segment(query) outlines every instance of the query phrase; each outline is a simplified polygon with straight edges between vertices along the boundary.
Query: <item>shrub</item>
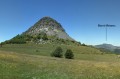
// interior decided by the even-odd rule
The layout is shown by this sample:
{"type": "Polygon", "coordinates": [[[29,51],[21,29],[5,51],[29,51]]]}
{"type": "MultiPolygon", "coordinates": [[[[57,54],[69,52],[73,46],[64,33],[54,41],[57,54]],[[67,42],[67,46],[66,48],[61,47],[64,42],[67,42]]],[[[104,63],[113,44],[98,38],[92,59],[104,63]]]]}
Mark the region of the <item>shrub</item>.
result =
{"type": "Polygon", "coordinates": [[[0,47],[2,47],[2,43],[0,43],[0,47]]]}
{"type": "Polygon", "coordinates": [[[45,33],[42,37],[43,40],[48,40],[47,34],[45,33]]]}
{"type": "Polygon", "coordinates": [[[83,43],[82,46],[87,46],[87,45],[83,43]]]}
{"type": "Polygon", "coordinates": [[[39,50],[36,50],[36,52],[39,52],[39,50]]]}
{"type": "Polygon", "coordinates": [[[68,49],[67,50],[65,54],[65,58],[69,59],[73,59],[74,58],[74,54],[73,54],[72,50],[68,49]]]}
{"type": "Polygon", "coordinates": [[[61,47],[57,47],[51,54],[51,56],[56,57],[62,58],[61,57],[64,55],[62,53],[63,51],[61,47]]]}

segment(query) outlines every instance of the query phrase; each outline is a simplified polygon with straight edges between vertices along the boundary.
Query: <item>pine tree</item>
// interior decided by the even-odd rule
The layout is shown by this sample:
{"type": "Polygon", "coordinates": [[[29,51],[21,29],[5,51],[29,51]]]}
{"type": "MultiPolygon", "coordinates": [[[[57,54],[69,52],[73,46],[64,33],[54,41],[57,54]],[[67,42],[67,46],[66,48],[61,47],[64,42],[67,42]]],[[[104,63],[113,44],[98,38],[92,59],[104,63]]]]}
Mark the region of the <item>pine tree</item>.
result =
{"type": "Polygon", "coordinates": [[[57,57],[61,58],[63,55],[62,51],[63,53],[63,51],[61,47],[57,47],[51,54],[51,56],[56,57],[57,57]]]}
{"type": "Polygon", "coordinates": [[[74,58],[74,54],[73,54],[72,50],[68,49],[67,50],[65,54],[65,58],[69,59],[73,59],[74,58]]]}

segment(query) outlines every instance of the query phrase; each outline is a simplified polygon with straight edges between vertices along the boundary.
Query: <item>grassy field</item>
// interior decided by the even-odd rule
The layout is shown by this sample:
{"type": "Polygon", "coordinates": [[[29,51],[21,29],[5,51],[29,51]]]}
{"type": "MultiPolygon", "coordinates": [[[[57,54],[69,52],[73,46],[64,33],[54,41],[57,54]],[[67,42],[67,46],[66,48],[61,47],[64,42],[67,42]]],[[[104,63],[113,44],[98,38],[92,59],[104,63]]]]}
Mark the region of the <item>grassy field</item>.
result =
{"type": "Polygon", "coordinates": [[[78,46],[72,45],[74,46],[70,45],[64,45],[50,44],[10,44],[12,45],[8,44],[7,45],[3,45],[2,49],[1,47],[0,50],[10,51],[20,53],[30,54],[34,55],[32,54],[37,55],[50,56],[50,53],[55,50],[56,47],[58,46],[62,47],[64,53],[66,50],[67,49],[71,49],[74,53],[78,55],[81,54],[99,54],[103,53],[101,52],[100,51],[96,49],[91,47],[82,46],[78,46]]]}
{"type": "Polygon", "coordinates": [[[68,46],[62,45],[63,50],[64,50],[65,52],[66,48],[70,48],[74,51],[75,57],[75,59],[71,60],[72,59],[58,58],[50,57],[50,52],[52,52],[55,48],[57,46],[53,45],[6,45],[1,48],[0,49],[0,79],[119,79],[120,77],[120,59],[116,56],[118,55],[110,54],[103,54],[102,56],[101,52],[93,48],[81,46],[68,46]]]}

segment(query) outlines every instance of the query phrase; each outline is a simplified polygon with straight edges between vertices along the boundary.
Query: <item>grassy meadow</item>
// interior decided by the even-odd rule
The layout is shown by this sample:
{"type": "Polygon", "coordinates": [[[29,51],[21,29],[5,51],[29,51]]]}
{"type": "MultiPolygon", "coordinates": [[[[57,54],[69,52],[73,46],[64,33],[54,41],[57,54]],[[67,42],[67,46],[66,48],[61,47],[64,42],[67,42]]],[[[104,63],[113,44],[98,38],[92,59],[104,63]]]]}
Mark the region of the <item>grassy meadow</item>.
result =
{"type": "Polygon", "coordinates": [[[41,45],[25,44],[11,44],[7,45],[2,45],[4,46],[0,48],[0,79],[119,79],[120,77],[120,58],[116,57],[118,56],[114,54],[100,54],[103,53],[96,49],[91,47],[81,46],[73,46],[67,45],[69,46],[64,45],[60,45],[62,48],[64,52],[69,48],[70,49],[74,52],[75,57],[74,59],[70,59],[60,58],[51,57],[50,54],[58,45],[48,44],[41,45]]]}

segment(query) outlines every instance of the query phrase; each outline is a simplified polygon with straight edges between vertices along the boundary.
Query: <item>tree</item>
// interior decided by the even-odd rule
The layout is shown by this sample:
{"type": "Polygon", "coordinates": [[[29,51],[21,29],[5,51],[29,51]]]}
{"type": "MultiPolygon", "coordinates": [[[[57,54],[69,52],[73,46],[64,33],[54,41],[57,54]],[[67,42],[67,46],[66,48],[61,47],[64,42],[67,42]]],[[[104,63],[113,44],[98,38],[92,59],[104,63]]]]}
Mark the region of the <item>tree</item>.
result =
{"type": "Polygon", "coordinates": [[[79,45],[81,45],[81,42],[78,42],[79,45]]]}
{"type": "Polygon", "coordinates": [[[36,39],[39,39],[48,40],[47,34],[43,32],[42,32],[36,36],[36,39]]]}
{"type": "Polygon", "coordinates": [[[36,37],[36,39],[41,39],[41,34],[38,34],[36,37]]]}
{"type": "Polygon", "coordinates": [[[0,47],[2,47],[3,43],[0,43],[0,47]]]}
{"type": "Polygon", "coordinates": [[[9,40],[5,41],[6,44],[25,44],[26,42],[27,41],[23,38],[26,38],[22,35],[19,35],[18,33],[18,35],[9,40]]]}
{"type": "Polygon", "coordinates": [[[74,58],[74,54],[73,54],[72,50],[68,49],[67,50],[65,54],[65,58],[69,59],[73,59],[74,58]]]}
{"type": "Polygon", "coordinates": [[[116,49],[113,51],[117,54],[120,54],[120,49],[116,49]]]}
{"type": "Polygon", "coordinates": [[[62,51],[63,53],[63,51],[61,47],[57,47],[51,54],[51,56],[56,57],[57,57],[61,58],[63,55],[62,51]]]}
{"type": "Polygon", "coordinates": [[[83,43],[82,46],[87,46],[87,45],[83,43]]]}
{"type": "Polygon", "coordinates": [[[43,40],[48,40],[47,34],[45,33],[42,37],[43,40]]]}

